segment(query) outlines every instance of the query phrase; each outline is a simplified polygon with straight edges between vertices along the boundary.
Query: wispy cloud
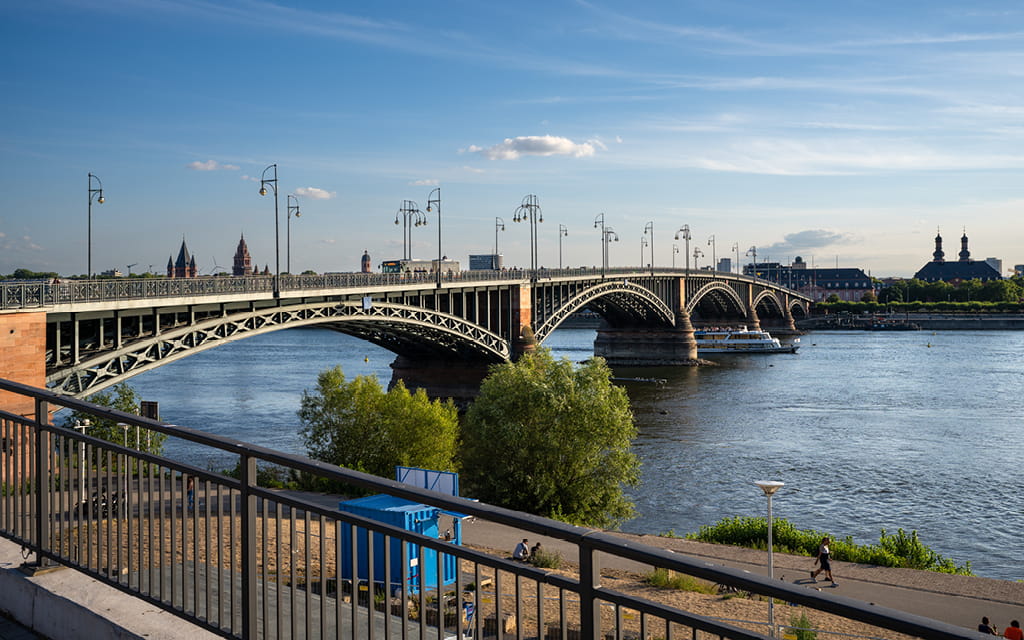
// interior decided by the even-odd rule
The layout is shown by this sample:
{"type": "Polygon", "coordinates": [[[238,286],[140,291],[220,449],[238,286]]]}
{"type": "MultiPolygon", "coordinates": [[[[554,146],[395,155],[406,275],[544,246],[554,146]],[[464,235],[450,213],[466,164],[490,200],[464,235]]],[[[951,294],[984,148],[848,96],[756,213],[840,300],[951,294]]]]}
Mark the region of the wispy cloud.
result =
{"type": "Polygon", "coordinates": [[[792,233],[785,235],[783,240],[766,246],[757,246],[757,252],[761,259],[765,259],[770,256],[793,256],[801,254],[812,254],[816,251],[837,245],[847,245],[856,241],[854,234],[838,232],[821,229],[812,229],[792,233]]]}
{"type": "Polygon", "coordinates": [[[317,200],[328,200],[334,198],[337,193],[314,187],[301,187],[294,190],[295,195],[317,200]]]}
{"type": "Polygon", "coordinates": [[[502,160],[517,159],[524,155],[545,156],[563,155],[577,158],[593,156],[596,151],[595,146],[604,146],[595,141],[577,143],[567,138],[547,135],[545,136],[522,136],[514,138],[507,138],[501,143],[485,148],[472,145],[465,151],[479,154],[491,160],[502,160]]]}
{"type": "Polygon", "coordinates": [[[187,164],[186,168],[193,170],[200,171],[235,170],[239,170],[240,166],[229,164],[221,164],[214,160],[211,159],[206,161],[195,161],[187,164]]]}
{"type": "Polygon", "coordinates": [[[439,186],[439,180],[435,179],[421,179],[415,181],[409,182],[410,186],[439,186]]]}

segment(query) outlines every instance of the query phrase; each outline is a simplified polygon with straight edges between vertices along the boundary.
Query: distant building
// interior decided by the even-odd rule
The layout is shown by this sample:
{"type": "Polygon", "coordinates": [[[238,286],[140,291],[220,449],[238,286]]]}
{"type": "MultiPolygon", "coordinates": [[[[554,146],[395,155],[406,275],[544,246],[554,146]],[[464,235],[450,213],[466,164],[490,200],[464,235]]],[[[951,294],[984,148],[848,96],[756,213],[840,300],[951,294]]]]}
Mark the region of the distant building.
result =
{"type": "Polygon", "coordinates": [[[184,237],[176,261],[169,257],[167,268],[167,277],[172,278],[194,278],[198,275],[194,256],[191,256],[187,248],[184,237]]]}
{"type": "Polygon", "coordinates": [[[731,258],[725,257],[723,258],[719,258],[717,267],[717,271],[725,273],[731,273],[732,269],[732,262],[731,258]]]}
{"type": "Polygon", "coordinates": [[[809,268],[799,255],[790,266],[777,263],[758,263],[745,265],[743,271],[745,275],[755,275],[760,278],[772,281],[806,295],[816,301],[822,301],[834,294],[842,301],[860,301],[866,293],[875,294],[875,287],[872,279],[861,268],[809,268]]]}
{"type": "Polygon", "coordinates": [[[469,256],[469,270],[501,270],[503,266],[503,256],[500,254],[475,254],[469,256]]]}
{"type": "Polygon", "coordinates": [[[371,273],[372,269],[371,257],[367,250],[364,249],[364,253],[361,259],[361,273],[371,273]]]}
{"type": "Polygon", "coordinates": [[[1017,264],[1019,265],[1014,265],[1014,269],[1015,275],[1019,276],[1024,275],[1024,264],[1017,264]]]}
{"type": "Polygon", "coordinates": [[[101,272],[100,276],[109,277],[122,277],[123,273],[119,271],[119,270],[115,268],[101,272]]]}
{"type": "Polygon", "coordinates": [[[248,276],[253,275],[252,259],[244,239],[244,234],[242,234],[234,255],[232,273],[233,276],[248,276]]]}
{"type": "Polygon", "coordinates": [[[927,282],[937,282],[942,281],[955,284],[963,281],[975,279],[984,281],[1001,279],[1001,273],[987,262],[971,260],[968,248],[968,238],[965,231],[961,239],[961,249],[958,262],[945,262],[941,234],[937,234],[935,238],[935,248],[932,261],[928,263],[915,274],[914,278],[927,282]]]}
{"type": "Polygon", "coordinates": [[[989,257],[985,259],[986,263],[993,267],[996,271],[1001,277],[1003,272],[1002,260],[998,258],[993,257],[989,257]]]}

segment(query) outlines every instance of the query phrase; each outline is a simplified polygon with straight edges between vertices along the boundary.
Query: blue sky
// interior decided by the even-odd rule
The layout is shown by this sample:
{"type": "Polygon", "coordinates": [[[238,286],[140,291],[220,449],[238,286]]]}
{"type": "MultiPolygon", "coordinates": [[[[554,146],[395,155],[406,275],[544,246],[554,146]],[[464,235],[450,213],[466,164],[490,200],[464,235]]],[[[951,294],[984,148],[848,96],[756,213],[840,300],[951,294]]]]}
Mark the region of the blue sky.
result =
{"type": "MultiPolygon", "coordinates": [[[[910,276],[929,259],[938,227],[952,257],[966,226],[973,258],[999,257],[1006,269],[1024,261],[1021,213],[1024,197],[1024,7],[1016,2],[733,2],[728,0],[653,2],[375,2],[371,3],[169,0],[44,1],[0,4],[0,50],[6,63],[0,81],[0,274],[20,267],[74,274],[87,271],[87,173],[101,178],[106,203],[93,206],[93,267],[162,271],[184,235],[202,273],[228,266],[242,232],[257,263],[273,265],[275,223],[273,198],[258,196],[259,175],[271,162],[279,165],[281,269],[286,263],[286,194],[298,194],[303,217],[291,219],[291,270],[354,271],[365,248],[376,264],[403,252],[396,212],[406,198],[425,208],[429,190],[441,186],[443,253],[457,259],[494,250],[496,216],[506,222],[497,242],[507,265],[529,265],[529,227],[512,218],[524,195],[538,195],[545,220],[538,228],[540,264],[558,266],[560,224],[564,265],[599,265],[601,244],[593,221],[600,212],[621,240],[609,246],[612,265],[640,264],[646,223],[652,222],[656,265],[684,265],[684,243],[672,235],[689,224],[698,265],[756,247],[759,260],[788,261],[798,255],[818,266],[858,266],[877,276],[910,276]]],[[[413,257],[437,256],[436,214],[429,214],[430,225],[413,231],[413,257]]]]}

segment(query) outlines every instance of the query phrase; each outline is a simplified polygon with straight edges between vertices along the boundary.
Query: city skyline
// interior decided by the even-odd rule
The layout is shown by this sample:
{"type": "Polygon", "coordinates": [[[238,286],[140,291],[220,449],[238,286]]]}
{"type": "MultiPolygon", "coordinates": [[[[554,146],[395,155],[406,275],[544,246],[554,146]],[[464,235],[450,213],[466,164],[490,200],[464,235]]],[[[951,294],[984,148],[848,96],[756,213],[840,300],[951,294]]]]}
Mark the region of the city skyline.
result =
{"type": "Polygon", "coordinates": [[[781,3],[651,3],[624,8],[593,2],[504,6],[398,3],[336,10],[331,2],[99,1],[4,6],[0,49],[11,62],[2,80],[0,274],[20,267],[69,275],[87,272],[87,174],[100,179],[105,202],[91,204],[93,272],[134,265],[160,272],[184,235],[202,275],[229,264],[241,233],[258,263],[275,266],[274,194],[258,195],[263,170],[278,165],[280,268],[285,269],[288,194],[297,196],[303,217],[290,220],[292,272],[357,270],[364,248],[376,264],[402,254],[402,231],[393,222],[404,199],[416,202],[430,224],[412,232],[413,257],[437,258],[437,214],[426,210],[429,191],[441,186],[443,253],[457,261],[498,248],[507,266],[530,265],[530,225],[513,223],[514,212],[527,194],[537,194],[545,221],[537,226],[539,265],[599,266],[602,241],[593,221],[601,212],[621,240],[608,246],[611,265],[637,265],[644,249],[662,267],[687,263],[675,230],[688,225],[702,265],[757,247],[757,261],[790,262],[798,256],[815,265],[860,267],[876,276],[910,276],[930,259],[937,228],[950,245],[967,229],[973,259],[1000,258],[1006,268],[1024,261],[1018,211],[1024,202],[1020,75],[1024,74],[1024,10],[1006,2],[866,3],[839,7],[781,3]]]}

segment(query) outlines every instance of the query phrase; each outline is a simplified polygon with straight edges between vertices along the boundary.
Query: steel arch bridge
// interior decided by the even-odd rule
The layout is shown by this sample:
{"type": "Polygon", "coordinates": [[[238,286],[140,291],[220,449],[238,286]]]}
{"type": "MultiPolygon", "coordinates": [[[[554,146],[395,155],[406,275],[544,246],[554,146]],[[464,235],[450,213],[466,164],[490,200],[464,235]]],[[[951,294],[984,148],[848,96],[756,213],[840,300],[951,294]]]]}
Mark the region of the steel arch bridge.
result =
{"type": "MultiPolygon", "coordinates": [[[[563,270],[465,272],[445,275],[439,284],[433,275],[371,274],[335,274],[304,276],[266,277],[96,281],[0,285],[0,325],[29,322],[42,327],[35,349],[45,369],[45,385],[60,393],[82,397],[159,366],[232,341],[287,328],[320,326],[361,338],[394,352],[406,365],[424,369],[426,379],[437,373],[436,367],[485,369],[489,365],[507,361],[545,341],[557,327],[578,311],[586,310],[601,316],[604,345],[623,333],[642,330],[653,345],[671,341],[675,354],[667,364],[685,364],[697,355],[692,338],[693,325],[732,323],[793,328],[794,318],[808,315],[810,298],[765,280],[717,272],[674,269],[611,269],[606,271],[571,269],[563,270]]],[[[665,364],[663,348],[656,357],[633,345],[627,359],[597,344],[597,351],[612,363],[665,364]]]]}

